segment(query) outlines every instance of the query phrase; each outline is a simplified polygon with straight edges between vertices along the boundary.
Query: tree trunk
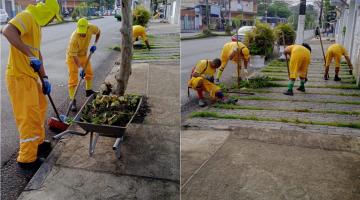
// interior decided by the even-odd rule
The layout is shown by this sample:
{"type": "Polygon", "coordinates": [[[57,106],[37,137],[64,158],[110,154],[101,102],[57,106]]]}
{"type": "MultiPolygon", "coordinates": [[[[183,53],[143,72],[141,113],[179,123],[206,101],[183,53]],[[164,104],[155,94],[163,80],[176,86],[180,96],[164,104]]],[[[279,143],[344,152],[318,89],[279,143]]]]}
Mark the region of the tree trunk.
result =
{"type": "Polygon", "coordinates": [[[117,86],[119,86],[113,92],[118,95],[124,95],[125,91],[126,91],[127,85],[131,71],[132,55],[132,23],[131,4],[131,0],[122,0],[122,21],[121,34],[122,38],[121,43],[121,59],[119,72],[116,76],[116,81],[118,82],[117,86]]]}

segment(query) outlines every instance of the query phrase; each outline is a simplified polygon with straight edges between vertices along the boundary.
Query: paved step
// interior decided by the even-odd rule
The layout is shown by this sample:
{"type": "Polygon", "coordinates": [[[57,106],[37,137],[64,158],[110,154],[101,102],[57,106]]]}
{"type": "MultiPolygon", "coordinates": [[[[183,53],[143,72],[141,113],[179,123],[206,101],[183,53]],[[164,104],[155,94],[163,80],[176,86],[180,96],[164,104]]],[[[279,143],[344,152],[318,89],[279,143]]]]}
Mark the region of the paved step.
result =
{"type": "Polygon", "coordinates": [[[254,107],[264,109],[274,110],[278,109],[295,110],[301,111],[302,110],[308,110],[309,112],[324,111],[349,111],[349,112],[353,111],[358,112],[360,113],[360,105],[349,105],[345,104],[327,103],[305,102],[282,101],[261,101],[261,102],[249,100],[238,100],[237,105],[242,106],[254,107]]]}
{"type": "MultiPolygon", "coordinates": [[[[320,94],[329,95],[342,95],[340,96],[346,95],[350,95],[348,96],[355,95],[360,95],[360,90],[354,89],[349,89],[345,90],[341,89],[325,88],[307,88],[306,94],[320,94]]],[[[282,94],[283,91],[284,93],[284,88],[282,87],[274,87],[272,88],[268,88],[254,89],[250,89],[250,91],[263,91],[271,93],[278,93],[282,94]]],[[[299,94],[303,94],[304,93],[294,90],[295,95],[299,94]]],[[[356,97],[360,98],[359,96],[356,97]]]]}
{"type": "MultiPolygon", "coordinates": [[[[337,81],[333,81],[329,80],[327,81],[309,82],[305,84],[305,87],[334,87],[341,86],[349,88],[357,88],[357,86],[355,84],[343,82],[337,81]]],[[[284,85],[287,85],[288,83],[288,81],[272,81],[272,82],[284,85]]],[[[300,85],[300,82],[296,80],[295,85],[296,86],[300,85]]]]}
{"type": "Polygon", "coordinates": [[[302,133],[311,134],[325,134],[329,136],[336,135],[351,136],[360,137],[360,129],[357,129],[345,127],[325,126],[321,125],[301,124],[287,123],[281,122],[259,121],[248,120],[226,119],[218,119],[214,120],[210,118],[188,118],[182,125],[183,129],[198,129],[200,128],[206,130],[206,129],[221,130],[231,130],[245,128],[255,128],[263,131],[272,130],[281,130],[285,132],[292,131],[297,131],[302,133]]]}
{"type": "Polygon", "coordinates": [[[243,117],[247,117],[254,116],[260,118],[260,121],[274,121],[272,120],[261,120],[261,118],[277,119],[278,120],[282,119],[291,120],[298,120],[305,121],[322,122],[326,123],[333,122],[343,123],[356,122],[360,122],[360,116],[356,115],[342,115],[336,114],[314,113],[302,113],[298,112],[276,111],[254,110],[224,109],[210,108],[206,111],[215,112],[222,115],[234,115],[243,117]]]}
{"type": "MultiPolygon", "coordinates": [[[[315,101],[323,102],[327,102],[332,103],[337,102],[341,104],[343,104],[346,102],[355,102],[359,104],[360,106],[360,98],[358,97],[350,96],[330,95],[309,94],[305,93],[301,93],[299,92],[292,96],[285,95],[281,93],[258,93],[254,95],[248,96],[241,96],[234,94],[232,95],[235,96],[239,96],[239,98],[244,99],[250,99],[259,97],[260,98],[267,98],[276,100],[278,99],[286,101],[302,101],[317,102],[315,101]]],[[[267,100],[261,100],[257,102],[260,104],[267,100]]]]}
{"type": "MultiPolygon", "coordinates": [[[[274,76],[285,77],[287,78],[288,77],[287,70],[286,72],[278,73],[262,72],[264,74],[270,76],[274,76]]],[[[308,78],[321,78],[322,80],[323,76],[323,73],[318,73],[316,74],[308,74],[308,78]]],[[[339,73],[341,74],[339,75],[341,78],[345,78],[348,79],[353,78],[353,76],[346,73],[344,74],[339,73]]],[[[334,78],[335,73],[331,72],[329,72],[329,75],[332,81],[333,76],[334,78]]]]}
{"type": "MultiPolygon", "coordinates": [[[[326,81],[323,78],[323,76],[308,76],[308,82],[321,82],[326,81]]],[[[356,82],[356,80],[351,76],[347,76],[345,77],[341,76],[341,82],[344,83],[350,83],[355,84],[356,82]]],[[[288,79],[287,73],[286,75],[270,74],[272,75],[267,75],[272,78],[281,79],[285,81],[289,80],[288,79]]],[[[330,78],[327,82],[333,81],[333,76],[330,76],[330,78]]],[[[338,83],[337,81],[336,83],[338,83]]]]}

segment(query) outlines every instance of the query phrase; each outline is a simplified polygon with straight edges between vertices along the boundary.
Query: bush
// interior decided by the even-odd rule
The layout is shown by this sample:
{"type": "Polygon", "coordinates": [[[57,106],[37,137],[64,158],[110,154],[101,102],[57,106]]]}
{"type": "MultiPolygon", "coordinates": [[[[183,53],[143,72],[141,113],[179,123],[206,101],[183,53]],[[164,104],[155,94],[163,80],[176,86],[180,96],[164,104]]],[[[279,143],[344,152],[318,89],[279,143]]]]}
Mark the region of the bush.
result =
{"type": "Polygon", "coordinates": [[[140,25],[146,27],[146,26],[149,21],[151,17],[151,16],[150,12],[144,7],[142,6],[138,6],[134,9],[133,14],[133,25],[140,25]]]}
{"type": "Polygon", "coordinates": [[[73,11],[71,15],[72,19],[75,21],[77,21],[78,16],[80,18],[88,16],[88,7],[86,3],[84,2],[80,4],[73,10],[73,11]]]}
{"type": "Polygon", "coordinates": [[[283,42],[283,33],[284,35],[285,45],[289,45],[293,44],[296,38],[296,34],[293,28],[290,24],[279,24],[275,27],[274,31],[275,37],[279,45],[284,45],[283,42]]]}
{"type": "Polygon", "coordinates": [[[225,29],[225,33],[229,35],[231,35],[232,27],[228,25],[226,25],[225,29]]]}
{"type": "Polygon", "coordinates": [[[250,31],[245,34],[245,45],[249,48],[250,52],[250,54],[255,55],[264,55],[267,57],[271,56],[273,49],[275,39],[274,34],[271,28],[268,24],[257,22],[254,30],[250,32],[250,31]]]}

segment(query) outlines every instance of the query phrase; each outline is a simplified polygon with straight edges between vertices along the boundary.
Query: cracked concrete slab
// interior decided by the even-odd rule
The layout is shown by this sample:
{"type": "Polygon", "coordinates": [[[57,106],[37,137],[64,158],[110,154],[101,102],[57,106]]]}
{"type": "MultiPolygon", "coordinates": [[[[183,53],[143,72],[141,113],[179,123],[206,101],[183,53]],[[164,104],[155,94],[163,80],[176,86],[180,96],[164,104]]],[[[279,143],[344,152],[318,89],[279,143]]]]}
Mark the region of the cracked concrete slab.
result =
{"type": "Polygon", "coordinates": [[[46,180],[43,188],[35,191],[27,191],[23,192],[19,199],[26,200],[32,200],[36,199],[47,200],[108,200],[131,199],[148,200],[146,199],[178,200],[179,185],[175,183],[166,181],[150,179],[146,179],[134,176],[115,176],[111,174],[100,172],[89,171],[71,168],[57,167],[56,165],[53,169],[46,180]]]}
{"type": "Polygon", "coordinates": [[[355,200],[360,198],[360,155],[345,152],[329,151],[271,144],[254,141],[244,140],[231,136],[216,154],[209,161],[202,169],[185,187],[181,189],[182,199],[205,199],[209,200],[214,199],[265,199],[269,200],[290,199],[307,199],[330,200],[344,199],[355,200]]]}
{"type": "Polygon", "coordinates": [[[217,150],[221,147],[228,137],[230,133],[229,131],[211,131],[207,130],[201,131],[188,130],[181,132],[181,163],[183,167],[181,169],[181,184],[182,186],[188,182],[192,175],[209,159],[214,155],[217,150]]]}

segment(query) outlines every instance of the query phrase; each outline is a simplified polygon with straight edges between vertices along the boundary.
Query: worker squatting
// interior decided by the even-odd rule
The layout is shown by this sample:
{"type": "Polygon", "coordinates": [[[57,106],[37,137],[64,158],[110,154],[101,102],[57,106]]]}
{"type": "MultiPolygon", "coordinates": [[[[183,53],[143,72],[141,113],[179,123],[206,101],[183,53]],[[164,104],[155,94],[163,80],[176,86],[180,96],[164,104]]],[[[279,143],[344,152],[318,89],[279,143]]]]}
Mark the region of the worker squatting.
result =
{"type": "MultiPolygon", "coordinates": [[[[235,101],[230,99],[225,96],[218,85],[223,72],[229,60],[233,61],[238,67],[242,68],[241,63],[244,63],[244,71],[246,78],[248,74],[247,70],[250,56],[249,50],[242,42],[227,42],[224,46],[221,52],[221,60],[217,58],[213,60],[200,60],[193,69],[191,75],[190,79],[188,82],[188,87],[197,91],[198,101],[198,106],[206,106],[203,93],[207,92],[212,100],[219,101],[225,103],[235,103],[235,101]],[[219,69],[215,79],[214,76],[218,67],[219,69]]],[[[296,44],[288,46],[284,51],[285,57],[290,57],[289,68],[289,77],[288,89],[282,94],[293,96],[293,89],[296,78],[300,78],[300,87],[297,88],[298,91],[305,92],[305,84],[307,81],[308,68],[310,63],[311,55],[311,48],[306,42],[301,45],[296,44]]],[[[351,76],[353,68],[348,54],[345,48],[339,44],[334,44],[327,48],[324,78],[327,81],[329,77],[328,72],[332,59],[335,59],[335,74],[334,81],[340,81],[339,73],[341,56],[344,56],[350,69],[349,72],[351,76]]]]}
{"type": "MultiPolygon", "coordinates": [[[[19,166],[25,169],[36,170],[42,162],[41,153],[51,150],[51,143],[45,140],[45,126],[47,107],[47,102],[45,96],[51,94],[51,84],[46,73],[41,52],[41,28],[52,22],[55,18],[60,22],[62,19],[60,14],[60,7],[57,0],[46,0],[35,5],[30,5],[23,11],[19,13],[0,31],[6,37],[10,44],[10,50],[6,73],[6,81],[8,92],[12,106],[16,124],[20,135],[20,146],[17,159],[19,166]],[[39,82],[39,75],[43,78],[42,86],[39,82]]],[[[100,29],[96,26],[89,23],[85,17],[78,20],[76,30],[71,34],[66,53],[66,61],[68,68],[69,79],[68,80],[68,92],[71,100],[75,99],[75,87],[78,82],[78,73],[80,70],[80,78],[85,79],[86,96],[93,94],[92,85],[93,75],[91,63],[88,59],[88,48],[90,47],[90,52],[94,54],[100,35],[100,29]],[[94,44],[89,45],[93,35],[96,36],[94,44]]],[[[133,41],[137,40],[140,36],[150,51],[150,45],[146,36],[145,28],[140,26],[133,26],[133,41]]],[[[71,110],[76,111],[76,102],[72,101],[71,110]]]]}

